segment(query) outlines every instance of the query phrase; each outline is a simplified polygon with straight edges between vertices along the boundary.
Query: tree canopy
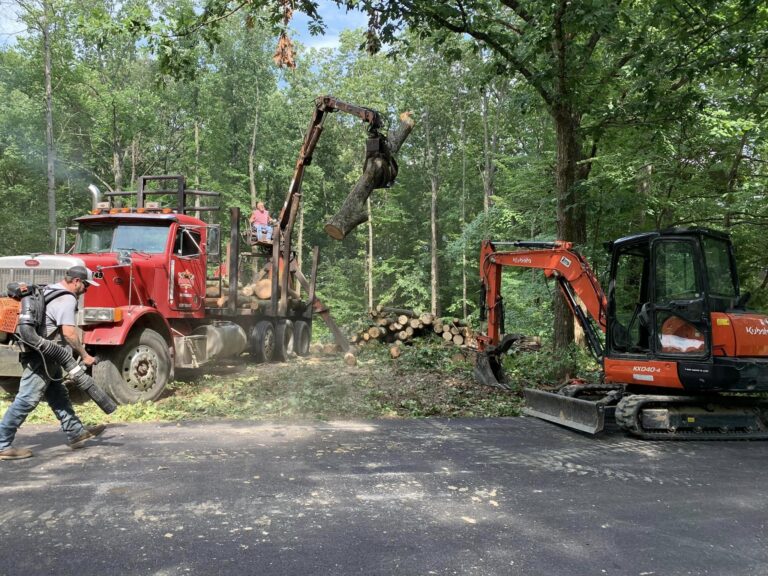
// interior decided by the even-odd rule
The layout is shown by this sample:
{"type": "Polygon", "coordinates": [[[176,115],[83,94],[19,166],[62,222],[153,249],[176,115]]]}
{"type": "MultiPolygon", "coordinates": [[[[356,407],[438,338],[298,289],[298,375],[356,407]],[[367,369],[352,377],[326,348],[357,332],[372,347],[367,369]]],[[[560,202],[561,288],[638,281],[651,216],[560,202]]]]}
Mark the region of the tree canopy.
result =
{"type": "MultiPolygon", "coordinates": [[[[596,0],[589,2],[455,1],[443,2],[373,1],[337,3],[365,11],[370,27],[343,34],[338,49],[306,49],[290,33],[292,10],[306,12],[316,33],[323,29],[316,1],[149,3],[135,0],[118,5],[92,0],[75,4],[45,1],[23,18],[48,14],[52,112],[51,116],[56,224],[63,227],[89,207],[88,183],[110,190],[131,188],[140,174],[182,173],[202,187],[221,191],[225,203],[246,209],[260,198],[275,212],[283,200],[316,95],[328,94],[382,111],[394,127],[398,111],[414,110],[417,127],[399,154],[400,174],[396,185],[371,196],[371,236],[362,226],[342,242],[332,241],[321,230],[360,173],[364,144],[364,128],[351,118],[331,117],[304,181],[302,247],[321,246],[320,294],[342,320],[358,317],[369,303],[360,281],[371,273],[374,301],[458,315],[477,315],[477,253],[481,239],[571,239],[603,272],[606,262],[601,242],[631,233],[678,225],[715,227],[734,235],[744,284],[755,292],[754,304],[765,305],[768,297],[761,291],[768,257],[759,243],[768,220],[765,198],[767,7],[753,0],[688,2],[596,0]]],[[[46,131],[45,45],[41,26],[30,26],[26,34],[0,49],[0,189],[7,210],[0,218],[3,255],[50,249],[46,131]]],[[[563,312],[543,305],[554,290],[539,277],[520,273],[508,279],[507,324],[519,332],[550,334],[553,326],[561,344],[571,337],[563,312]]]]}

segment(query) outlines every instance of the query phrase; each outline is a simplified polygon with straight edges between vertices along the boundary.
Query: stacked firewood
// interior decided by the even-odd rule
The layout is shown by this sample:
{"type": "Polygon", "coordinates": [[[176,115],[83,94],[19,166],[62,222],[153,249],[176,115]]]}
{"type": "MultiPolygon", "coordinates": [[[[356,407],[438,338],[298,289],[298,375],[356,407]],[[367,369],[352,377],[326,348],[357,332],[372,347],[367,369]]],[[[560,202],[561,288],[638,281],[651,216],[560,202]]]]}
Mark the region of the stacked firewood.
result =
{"type": "Polygon", "coordinates": [[[398,342],[406,343],[416,338],[435,335],[457,346],[469,344],[473,341],[472,332],[468,326],[458,318],[446,319],[436,318],[432,313],[420,313],[410,309],[393,308],[380,305],[369,312],[370,319],[352,335],[350,341],[354,344],[376,341],[389,343],[398,342]]]}

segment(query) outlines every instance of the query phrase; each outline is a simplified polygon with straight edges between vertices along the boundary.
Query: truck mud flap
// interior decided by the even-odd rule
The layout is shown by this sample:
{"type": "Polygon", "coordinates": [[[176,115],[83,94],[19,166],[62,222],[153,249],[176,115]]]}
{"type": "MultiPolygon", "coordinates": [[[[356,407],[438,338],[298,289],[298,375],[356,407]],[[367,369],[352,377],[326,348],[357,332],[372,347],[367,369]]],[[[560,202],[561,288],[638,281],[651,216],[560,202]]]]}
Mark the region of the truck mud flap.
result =
{"type": "Polygon", "coordinates": [[[526,388],[524,394],[526,403],[525,414],[568,427],[573,429],[591,434],[595,434],[603,430],[605,419],[605,405],[600,403],[543,391],[526,388]]]}

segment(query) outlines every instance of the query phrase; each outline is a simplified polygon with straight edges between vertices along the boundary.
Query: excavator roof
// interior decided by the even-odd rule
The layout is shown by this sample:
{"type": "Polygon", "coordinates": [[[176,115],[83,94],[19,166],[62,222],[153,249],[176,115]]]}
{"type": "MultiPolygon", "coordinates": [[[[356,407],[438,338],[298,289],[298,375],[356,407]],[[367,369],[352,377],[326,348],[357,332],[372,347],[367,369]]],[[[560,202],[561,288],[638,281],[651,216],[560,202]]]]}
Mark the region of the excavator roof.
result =
{"type": "Polygon", "coordinates": [[[627,236],[611,241],[605,242],[604,247],[610,253],[620,246],[635,244],[643,244],[651,242],[654,238],[665,236],[709,236],[725,240],[729,240],[729,235],[722,232],[706,228],[672,227],[663,230],[639,233],[627,236]]]}

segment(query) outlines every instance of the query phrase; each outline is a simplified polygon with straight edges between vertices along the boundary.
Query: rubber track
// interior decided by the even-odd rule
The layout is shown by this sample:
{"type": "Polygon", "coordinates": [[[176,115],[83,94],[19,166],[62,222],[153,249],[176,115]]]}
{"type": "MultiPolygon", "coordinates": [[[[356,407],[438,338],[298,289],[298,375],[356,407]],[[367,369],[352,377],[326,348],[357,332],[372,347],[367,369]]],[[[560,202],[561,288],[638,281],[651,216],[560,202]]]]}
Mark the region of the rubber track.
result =
{"type": "Polygon", "coordinates": [[[761,440],[768,439],[768,431],[741,432],[737,431],[720,431],[700,432],[683,430],[679,431],[648,431],[641,428],[640,414],[643,408],[650,407],[663,407],[673,405],[698,405],[711,403],[711,399],[703,399],[699,397],[643,395],[631,395],[623,398],[616,407],[615,416],[616,421],[620,428],[633,435],[647,440],[708,440],[761,440]]]}

